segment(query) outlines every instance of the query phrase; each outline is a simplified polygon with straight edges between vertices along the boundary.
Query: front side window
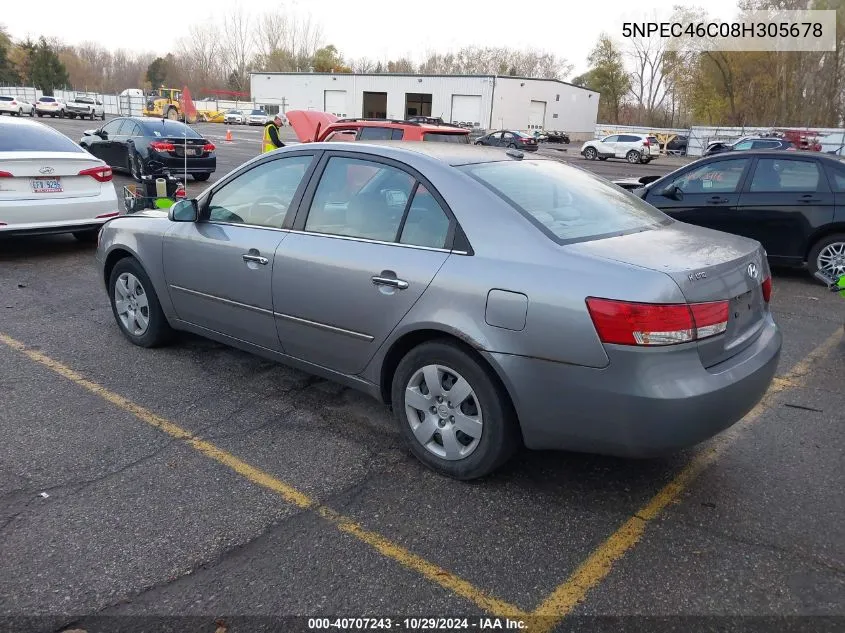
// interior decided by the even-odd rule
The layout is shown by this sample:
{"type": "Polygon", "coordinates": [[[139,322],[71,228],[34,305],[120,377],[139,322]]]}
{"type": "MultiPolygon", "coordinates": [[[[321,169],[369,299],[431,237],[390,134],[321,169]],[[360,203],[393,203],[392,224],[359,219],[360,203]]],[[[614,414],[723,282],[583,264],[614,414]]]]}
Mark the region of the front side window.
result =
{"type": "Polygon", "coordinates": [[[743,141],[734,145],[733,148],[735,150],[747,150],[751,149],[753,145],[753,141],[743,141]]]}
{"type": "Polygon", "coordinates": [[[341,157],[331,157],[327,164],[314,195],[305,225],[305,230],[332,235],[355,237],[391,242],[395,241],[415,180],[408,173],[388,165],[365,160],[341,157]]]}
{"type": "Polygon", "coordinates": [[[820,178],[819,166],[813,161],[808,161],[784,159],[759,159],[753,175],[749,191],[756,192],[818,192],[820,178]]]}
{"type": "Polygon", "coordinates": [[[460,168],[497,194],[541,229],[551,238],[561,243],[597,238],[652,228],[673,222],[669,217],[637,197],[597,176],[550,160],[524,160],[485,163],[465,166],[460,168]]]}
{"type": "Polygon", "coordinates": [[[840,164],[835,164],[829,167],[829,172],[835,191],[840,192],[845,192],[845,161],[840,161],[840,164]]]}
{"type": "Polygon", "coordinates": [[[724,160],[710,163],[694,169],[673,180],[670,186],[678,187],[685,194],[708,193],[733,193],[737,191],[743,173],[749,162],[747,158],[724,160]]]}
{"type": "Polygon", "coordinates": [[[213,194],[208,207],[208,216],[210,221],[237,223],[260,227],[281,228],[291,202],[313,158],[309,155],[300,155],[266,162],[238,176],[213,194]]]}
{"type": "Polygon", "coordinates": [[[111,121],[102,127],[102,131],[108,136],[111,137],[117,135],[118,130],[119,130],[126,119],[116,119],[111,121]]]}

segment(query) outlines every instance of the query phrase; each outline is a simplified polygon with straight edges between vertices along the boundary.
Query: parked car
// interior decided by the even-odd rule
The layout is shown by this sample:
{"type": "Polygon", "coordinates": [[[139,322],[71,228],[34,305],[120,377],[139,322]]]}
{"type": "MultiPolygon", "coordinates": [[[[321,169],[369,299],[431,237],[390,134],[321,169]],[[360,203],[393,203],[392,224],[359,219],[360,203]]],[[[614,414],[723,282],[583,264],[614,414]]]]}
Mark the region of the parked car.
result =
{"type": "Polygon", "coordinates": [[[99,118],[105,121],[105,112],[103,103],[98,98],[85,95],[75,95],[72,101],[66,102],[66,115],[71,118],[78,116],[82,118],[88,117],[92,120],[99,118]]]}
{"type": "Polygon", "coordinates": [[[23,119],[0,119],[0,237],[28,234],[72,233],[77,239],[87,241],[94,239],[103,223],[119,213],[117,197],[112,181],[112,170],[102,161],[92,156],[64,135],[50,127],[37,122],[23,119]]]}
{"type": "Polygon", "coordinates": [[[796,150],[795,145],[789,141],[785,139],[773,137],[745,137],[732,143],[724,142],[713,142],[708,145],[703,155],[708,156],[730,151],[759,150],[796,150]]]}
{"type": "Polygon", "coordinates": [[[224,123],[229,124],[229,123],[236,124],[245,124],[245,117],[243,111],[235,109],[226,112],[224,116],[224,123]]]}
{"type": "Polygon", "coordinates": [[[639,197],[673,217],[684,222],[748,237],[760,241],[773,264],[795,266],[806,265],[811,273],[821,271],[834,277],[845,274],[845,160],[820,153],[786,153],[775,150],[752,151],[736,154],[724,154],[703,158],[633,191],[639,197]]]}
{"type": "Polygon", "coordinates": [[[377,143],[313,143],[285,147],[250,160],[193,200],[112,220],[104,229],[95,255],[117,325],[131,343],[148,348],[165,343],[173,329],[189,331],[349,385],[391,404],[398,430],[414,454],[431,469],[456,478],[473,479],[495,470],[521,446],[643,456],[665,453],[703,441],[735,423],[760,400],[776,372],[782,337],[769,309],[771,281],[764,251],[755,241],[678,222],[594,174],[539,156],[454,144],[381,142],[377,143]]]}
{"type": "Polygon", "coordinates": [[[118,117],[98,129],[85,130],[80,146],[115,169],[129,172],[135,180],[140,182],[143,175],[161,175],[167,172],[175,174],[189,173],[197,181],[206,181],[216,169],[215,145],[184,123],[168,119],[155,119],[147,117],[118,117]]]}
{"type": "Polygon", "coordinates": [[[48,115],[54,118],[57,116],[64,117],[66,112],[66,105],[64,101],[50,96],[42,96],[37,101],[35,105],[36,114],[40,117],[48,115]]]}
{"type": "Polygon", "coordinates": [[[4,95],[0,95],[0,114],[5,113],[15,116],[29,115],[30,117],[34,116],[34,105],[22,98],[4,95]]]}
{"type": "Polygon", "coordinates": [[[559,143],[570,144],[570,138],[568,134],[564,132],[558,131],[548,131],[547,141],[551,143],[559,143]]]}
{"type": "Polygon", "coordinates": [[[469,130],[448,124],[431,124],[397,120],[360,118],[339,119],[330,113],[314,111],[289,111],[286,115],[300,142],[327,141],[361,141],[384,140],[425,141],[469,144],[469,130]]]}
{"type": "Polygon", "coordinates": [[[265,125],[272,119],[265,111],[258,109],[254,109],[249,111],[245,112],[246,123],[249,125],[265,125]]]}
{"type": "Polygon", "coordinates": [[[622,158],[633,164],[648,163],[659,155],[659,145],[657,137],[639,134],[613,134],[602,138],[585,142],[582,147],[580,152],[587,160],[605,160],[609,158],[622,158]]]}
{"type": "Polygon", "coordinates": [[[538,141],[531,135],[519,131],[511,130],[498,130],[485,135],[475,140],[475,145],[482,145],[496,147],[504,147],[532,152],[538,150],[538,141]]]}
{"type": "Polygon", "coordinates": [[[688,142],[688,136],[684,135],[677,135],[666,144],[664,149],[667,154],[675,154],[685,156],[687,152],[688,142]]]}

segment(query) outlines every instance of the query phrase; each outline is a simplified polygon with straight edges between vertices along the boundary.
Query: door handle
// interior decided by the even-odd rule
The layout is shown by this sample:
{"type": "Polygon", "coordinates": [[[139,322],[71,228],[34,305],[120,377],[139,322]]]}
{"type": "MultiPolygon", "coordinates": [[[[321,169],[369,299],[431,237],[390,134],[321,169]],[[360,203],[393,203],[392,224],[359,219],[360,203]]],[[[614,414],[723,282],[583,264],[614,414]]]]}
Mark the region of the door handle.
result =
{"type": "Polygon", "coordinates": [[[263,265],[267,265],[269,262],[268,258],[259,255],[247,254],[243,254],[242,259],[246,262],[252,262],[257,263],[263,265]]]}
{"type": "Polygon", "coordinates": [[[728,198],[722,198],[717,196],[713,196],[707,200],[708,205],[709,204],[724,204],[728,202],[728,198]]]}
{"type": "Polygon", "coordinates": [[[371,278],[373,284],[376,285],[388,286],[403,290],[408,288],[409,284],[407,281],[395,278],[378,276],[374,276],[371,278]]]}
{"type": "Polygon", "coordinates": [[[805,194],[798,200],[801,202],[807,203],[816,202],[820,202],[821,200],[822,199],[812,197],[812,194],[805,194]]]}

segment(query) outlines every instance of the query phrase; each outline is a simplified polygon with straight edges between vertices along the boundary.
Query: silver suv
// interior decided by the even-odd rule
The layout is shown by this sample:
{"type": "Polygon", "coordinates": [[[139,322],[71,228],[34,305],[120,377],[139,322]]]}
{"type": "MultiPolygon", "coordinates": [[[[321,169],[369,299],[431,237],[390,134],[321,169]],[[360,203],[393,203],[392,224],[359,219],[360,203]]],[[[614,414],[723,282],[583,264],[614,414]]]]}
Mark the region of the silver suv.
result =
{"type": "Polygon", "coordinates": [[[587,160],[605,160],[609,158],[620,158],[634,164],[642,163],[647,164],[659,155],[659,143],[656,137],[648,135],[628,133],[611,135],[598,139],[587,141],[582,147],[580,152],[587,160]]]}

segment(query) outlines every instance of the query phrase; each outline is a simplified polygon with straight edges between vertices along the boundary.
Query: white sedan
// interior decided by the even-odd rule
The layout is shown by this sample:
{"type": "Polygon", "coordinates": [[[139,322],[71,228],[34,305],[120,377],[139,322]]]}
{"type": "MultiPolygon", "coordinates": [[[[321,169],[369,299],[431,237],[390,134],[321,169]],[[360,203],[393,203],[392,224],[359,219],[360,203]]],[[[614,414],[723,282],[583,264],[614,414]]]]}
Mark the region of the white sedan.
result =
{"type": "Polygon", "coordinates": [[[16,97],[4,95],[0,95],[0,113],[7,113],[14,116],[18,116],[25,115],[34,116],[35,109],[33,105],[24,99],[16,97]]]}
{"type": "Polygon", "coordinates": [[[51,128],[34,120],[0,118],[0,238],[10,235],[72,233],[78,240],[95,240],[102,224],[120,213],[110,166],[84,150],[67,137],[51,128]]]}

